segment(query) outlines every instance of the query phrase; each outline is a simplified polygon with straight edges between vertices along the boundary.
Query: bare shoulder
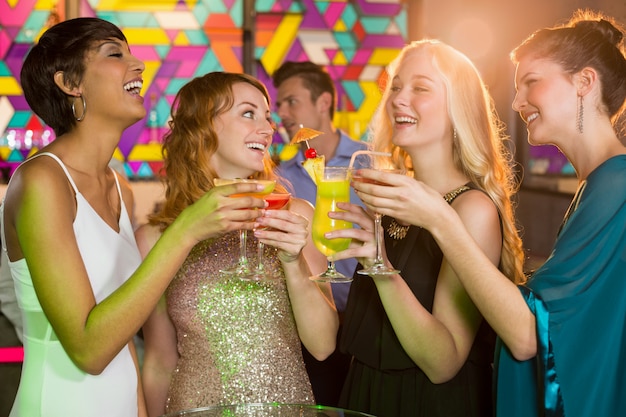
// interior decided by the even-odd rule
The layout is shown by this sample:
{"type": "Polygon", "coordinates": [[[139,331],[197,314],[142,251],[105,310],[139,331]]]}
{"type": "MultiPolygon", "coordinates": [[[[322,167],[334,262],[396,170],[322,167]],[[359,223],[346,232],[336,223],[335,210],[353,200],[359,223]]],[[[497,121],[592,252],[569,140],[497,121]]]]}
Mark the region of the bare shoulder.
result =
{"type": "Polygon", "coordinates": [[[76,199],[74,191],[62,168],[56,161],[49,157],[39,157],[23,163],[14,173],[7,188],[4,201],[5,238],[11,260],[16,260],[24,257],[22,245],[27,244],[32,246],[36,244],[35,240],[26,238],[35,233],[43,243],[47,239],[55,244],[63,246],[62,239],[70,239],[66,231],[71,230],[76,213],[76,199]],[[23,236],[18,236],[18,230],[23,236]]]}
{"type": "Polygon", "coordinates": [[[148,224],[144,224],[136,229],[135,234],[135,238],[140,252],[144,257],[152,248],[161,236],[162,232],[159,226],[148,224]]]}
{"type": "Polygon", "coordinates": [[[495,204],[488,195],[481,191],[477,190],[470,190],[458,196],[452,203],[452,207],[456,210],[466,229],[480,248],[490,259],[494,265],[498,265],[501,254],[503,241],[503,231],[501,219],[499,215],[498,209],[495,204]]]}
{"type": "Polygon", "coordinates": [[[314,208],[312,204],[306,200],[299,198],[293,197],[290,201],[288,208],[293,212],[297,213],[309,219],[313,218],[314,208]]]}
{"type": "Polygon", "coordinates": [[[45,156],[32,158],[22,163],[13,174],[10,183],[10,188],[15,188],[14,185],[19,183],[19,186],[34,186],[38,184],[44,184],[50,186],[59,183],[59,179],[64,179],[63,183],[67,183],[67,177],[61,166],[56,160],[51,157],[45,156]],[[37,181],[29,181],[35,178],[37,178],[37,181]]]}
{"type": "Polygon", "coordinates": [[[75,206],[75,199],[74,192],[66,175],[59,163],[52,158],[48,157],[38,157],[22,164],[14,173],[6,192],[6,204],[8,208],[19,206],[26,200],[31,204],[40,204],[44,207],[67,205],[75,206]]]}
{"type": "Polygon", "coordinates": [[[499,230],[500,226],[500,218],[498,210],[496,206],[489,196],[480,190],[470,190],[458,196],[451,204],[466,226],[471,229],[478,227],[493,227],[499,230]]]}

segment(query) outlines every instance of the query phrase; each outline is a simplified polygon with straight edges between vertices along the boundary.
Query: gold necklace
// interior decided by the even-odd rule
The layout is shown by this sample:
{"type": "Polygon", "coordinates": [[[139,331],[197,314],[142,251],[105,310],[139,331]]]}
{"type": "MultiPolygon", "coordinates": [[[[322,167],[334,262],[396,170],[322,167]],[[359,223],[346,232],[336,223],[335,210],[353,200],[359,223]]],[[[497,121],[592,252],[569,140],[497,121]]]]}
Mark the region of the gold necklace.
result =
{"type": "Polygon", "coordinates": [[[411,225],[403,226],[398,224],[395,218],[391,218],[391,221],[387,228],[387,232],[391,238],[397,240],[401,240],[405,238],[411,225]]]}
{"type": "MultiPolygon", "coordinates": [[[[398,223],[395,218],[391,218],[390,223],[387,228],[387,232],[391,238],[397,240],[401,240],[405,238],[408,233],[409,229],[411,225],[402,226],[398,223]]],[[[463,185],[445,194],[443,197],[449,205],[457,196],[466,191],[470,189],[470,187],[463,185]]]]}

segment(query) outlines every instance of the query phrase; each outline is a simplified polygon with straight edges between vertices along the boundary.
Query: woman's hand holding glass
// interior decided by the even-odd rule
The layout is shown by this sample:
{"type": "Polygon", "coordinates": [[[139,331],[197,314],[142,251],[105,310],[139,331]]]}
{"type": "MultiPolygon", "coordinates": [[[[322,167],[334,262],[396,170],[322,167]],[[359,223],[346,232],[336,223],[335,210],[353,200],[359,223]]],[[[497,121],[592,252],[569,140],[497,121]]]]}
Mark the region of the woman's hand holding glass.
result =
{"type": "MultiPolygon", "coordinates": [[[[257,265],[253,272],[249,275],[249,279],[256,281],[261,281],[279,279],[283,276],[277,271],[271,271],[266,268],[264,260],[264,250],[265,242],[259,239],[257,245],[257,265]]],[[[265,210],[278,210],[286,207],[291,198],[291,194],[287,192],[283,192],[281,193],[273,193],[262,196],[267,204],[265,210]]],[[[258,223],[255,226],[255,231],[268,228],[258,223]]]]}
{"type": "MultiPolygon", "coordinates": [[[[376,252],[374,262],[371,266],[365,268],[358,271],[359,274],[372,276],[377,275],[390,275],[399,273],[400,271],[394,268],[387,266],[383,258],[384,232],[382,225],[382,214],[375,208],[369,206],[374,212],[374,239],[376,247],[376,252]]],[[[373,179],[363,175],[364,170],[357,170],[353,175],[353,185],[360,182],[382,187],[386,187],[390,185],[382,181],[373,179]]],[[[400,174],[404,175],[404,171],[399,169],[387,168],[378,168],[374,163],[371,169],[388,174],[400,174]]],[[[372,192],[377,193],[379,187],[374,187],[372,192]]]]}
{"type": "Polygon", "coordinates": [[[354,182],[353,186],[360,198],[369,210],[395,218],[398,223],[406,225],[411,224],[429,229],[449,218],[451,211],[455,211],[446,201],[439,192],[408,175],[397,174],[366,169],[360,174],[373,182],[382,182],[389,186],[381,186],[373,183],[359,182],[354,182]]]}
{"type": "Polygon", "coordinates": [[[337,204],[343,202],[349,202],[350,175],[351,169],[347,167],[327,167],[323,167],[323,171],[316,180],[317,191],[314,215],[312,223],[312,235],[313,241],[318,250],[328,258],[327,270],[322,273],[310,277],[311,280],[323,282],[351,282],[353,277],[347,277],[336,270],[334,262],[330,257],[336,253],[349,247],[350,240],[345,238],[328,239],[326,234],[334,230],[343,229],[352,227],[351,223],[329,217],[329,213],[337,210],[337,204]]]}
{"type": "Polygon", "coordinates": [[[350,248],[335,255],[333,259],[337,260],[352,257],[356,257],[365,268],[358,273],[374,276],[395,274],[400,272],[386,265],[384,246],[383,231],[379,224],[381,211],[388,215],[395,210],[391,207],[399,206],[402,199],[402,194],[397,187],[393,186],[405,182],[408,178],[399,170],[373,169],[359,169],[353,173],[355,179],[352,184],[368,210],[352,204],[341,204],[337,207],[345,211],[330,213],[331,217],[348,221],[360,226],[351,230],[344,230],[330,233],[328,238],[347,237],[352,239],[353,243],[350,248]]]}
{"type": "Polygon", "coordinates": [[[183,210],[176,222],[177,228],[184,227],[185,233],[181,236],[193,239],[192,245],[207,239],[221,236],[227,233],[244,229],[252,230],[254,224],[254,220],[261,214],[259,210],[245,210],[249,209],[263,209],[266,203],[258,198],[231,198],[230,195],[253,193],[262,191],[263,187],[252,183],[242,183],[216,187],[214,187],[195,202],[183,210]]]}
{"type": "Polygon", "coordinates": [[[278,248],[278,257],[281,262],[285,263],[297,261],[301,254],[303,249],[307,243],[309,225],[309,221],[303,216],[288,209],[278,210],[264,210],[263,215],[257,218],[255,224],[254,235],[262,244],[278,248]]]}
{"type": "MultiPolygon", "coordinates": [[[[241,208],[263,208],[266,204],[260,198],[272,192],[275,186],[275,181],[271,180],[241,179],[222,179],[216,178],[214,182],[216,186],[247,184],[253,184],[257,186],[250,192],[236,192],[229,195],[231,199],[240,201],[248,205],[241,208]],[[259,203],[262,203],[261,207],[257,207],[259,203]],[[256,202],[250,199],[261,200],[256,202]]],[[[251,229],[254,225],[251,221],[249,225],[244,224],[239,230],[239,244],[240,252],[238,262],[230,268],[220,271],[226,275],[230,275],[238,277],[242,279],[251,279],[253,273],[250,269],[246,251],[247,237],[247,230],[251,229]]],[[[258,214],[251,219],[259,216],[258,214]]]]}
{"type": "Polygon", "coordinates": [[[341,238],[350,240],[349,248],[338,252],[328,257],[334,261],[351,258],[356,258],[361,265],[367,267],[373,264],[376,253],[376,243],[374,237],[374,220],[372,214],[361,206],[350,203],[337,203],[337,210],[329,213],[330,218],[348,222],[358,227],[334,230],[326,234],[328,239],[334,239],[341,238]]]}

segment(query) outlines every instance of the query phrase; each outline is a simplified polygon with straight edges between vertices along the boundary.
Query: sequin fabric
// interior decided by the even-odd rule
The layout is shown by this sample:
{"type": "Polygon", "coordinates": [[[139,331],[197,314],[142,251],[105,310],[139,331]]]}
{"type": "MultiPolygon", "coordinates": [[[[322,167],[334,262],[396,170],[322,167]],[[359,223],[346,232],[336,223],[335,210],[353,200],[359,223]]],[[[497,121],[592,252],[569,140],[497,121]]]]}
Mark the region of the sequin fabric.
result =
{"type": "MultiPolygon", "coordinates": [[[[201,242],[193,249],[167,290],[168,311],[176,328],[180,357],[170,385],[166,409],[168,413],[213,405],[274,402],[312,404],[314,399],[302,357],[300,342],[284,279],[264,282],[252,282],[233,277],[224,277],[219,271],[233,265],[238,258],[238,233],[230,233],[216,240],[201,242]]],[[[280,270],[276,248],[265,247],[265,268],[280,270]]],[[[247,249],[250,264],[256,265],[256,240],[249,235],[247,249]]]]}

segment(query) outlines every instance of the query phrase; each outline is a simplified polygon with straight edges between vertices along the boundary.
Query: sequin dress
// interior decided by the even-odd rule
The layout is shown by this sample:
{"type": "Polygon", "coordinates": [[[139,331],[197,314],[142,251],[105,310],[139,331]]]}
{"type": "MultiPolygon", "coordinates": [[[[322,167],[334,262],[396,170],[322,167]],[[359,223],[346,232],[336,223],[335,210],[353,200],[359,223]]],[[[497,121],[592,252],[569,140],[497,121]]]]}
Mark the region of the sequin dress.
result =
{"type": "MultiPolygon", "coordinates": [[[[314,398],[302,357],[301,345],[284,280],[253,282],[223,277],[219,271],[235,263],[238,256],[238,233],[234,232],[215,240],[202,241],[192,250],[166,292],[168,311],[176,329],[180,357],[171,381],[166,408],[168,413],[205,406],[272,402],[313,404],[314,398]]],[[[265,264],[268,269],[280,269],[275,248],[265,247],[265,264]]],[[[251,265],[256,265],[256,239],[248,237],[248,252],[251,265]]]]}

